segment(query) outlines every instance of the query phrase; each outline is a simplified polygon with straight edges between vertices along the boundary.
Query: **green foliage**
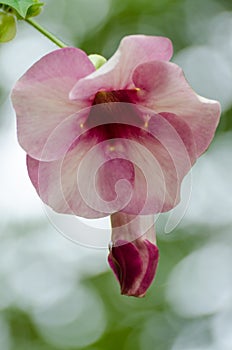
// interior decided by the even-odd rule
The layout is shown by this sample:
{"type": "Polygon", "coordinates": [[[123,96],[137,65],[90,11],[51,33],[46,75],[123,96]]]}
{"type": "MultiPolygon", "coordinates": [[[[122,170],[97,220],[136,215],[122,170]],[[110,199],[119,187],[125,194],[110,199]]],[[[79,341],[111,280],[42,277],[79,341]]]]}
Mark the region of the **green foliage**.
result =
{"type": "Polygon", "coordinates": [[[217,133],[224,132],[226,132],[232,130],[232,106],[231,108],[227,110],[227,111],[223,113],[221,118],[220,121],[217,131],[217,133]]]}
{"type": "MultiPolygon", "coordinates": [[[[17,12],[22,18],[26,18],[28,14],[28,11],[33,11],[32,12],[33,16],[36,14],[33,14],[36,10],[37,14],[39,14],[39,10],[38,9],[44,4],[40,2],[38,2],[35,0],[1,0],[0,4],[6,5],[9,6],[17,12]]],[[[30,16],[30,12],[29,13],[30,16]]]]}

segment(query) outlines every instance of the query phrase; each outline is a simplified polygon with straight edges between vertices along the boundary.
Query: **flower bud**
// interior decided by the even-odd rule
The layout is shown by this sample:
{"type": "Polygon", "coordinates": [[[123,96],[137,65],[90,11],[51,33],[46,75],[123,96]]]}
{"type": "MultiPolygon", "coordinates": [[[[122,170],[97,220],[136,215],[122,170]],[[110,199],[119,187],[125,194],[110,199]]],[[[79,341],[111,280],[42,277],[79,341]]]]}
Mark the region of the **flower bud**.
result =
{"type": "Polygon", "coordinates": [[[154,279],[159,259],[159,252],[156,243],[154,220],[154,215],[139,215],[135,216],[119,212],[111,215],[112,233],[112,242],[108,259],[109,264],[117,278],[121,287],[121,294],[138,297],[143,297],[154,279]]]}
{"type": "Polygon", "coordinates": [[[97,69],[98,69],[108,61],[102,56],[97,54],[92,54],[88,56],[91,61],[95,67],[97,69]]]}
{"type": "Polygon", "coordinates": [[[133,242],[121,241],[116,242],[117,245],[111,247],[108,259],[109,264],[117,278],[121,287],[121,294],[138,297],[143,297],[154,278],[159,258],[158,247],[146,239],[139,238],[133,242]]]}
{"type": "Polygon", "coordinates": [[[41,13],[42,9],[43,3],[40,3],[40,1],[37,5],[36,2],[38,2],[39,1],[35,1],[34,0],[35,4],[29,7],[28,12],[27,10],[26,18],[36,17],[37,16],[41,13]]]}
{"type": "Polygon", "coordinates": [[[15,37],[16,33],[16,20],[14,15],[13,14],[7,13],[1,11],[0,14],[0,42],[7,42],[11,40],[15,37]]]}

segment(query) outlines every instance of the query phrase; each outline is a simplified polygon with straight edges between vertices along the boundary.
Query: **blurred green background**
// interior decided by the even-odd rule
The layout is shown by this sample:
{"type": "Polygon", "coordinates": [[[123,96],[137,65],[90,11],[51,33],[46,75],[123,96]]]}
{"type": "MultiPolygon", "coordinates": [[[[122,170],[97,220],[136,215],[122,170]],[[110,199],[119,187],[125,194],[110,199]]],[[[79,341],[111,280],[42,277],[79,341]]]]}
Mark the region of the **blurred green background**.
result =
{"type": "Polygon", "coordinates": [[[16,142],[15,116],[9,100],[10,91],[15,81],[40,57],[56,47],[25,23],[19,23],[17,37],[14,41],[0,46],[0,154],[1,158],[0,191],[0,350],[60,350],[72,349],[95,350],[232,350],[232,180],[232,12],[232,0],[48,0],[43,12],[36,20],[56,34],[68,44],[82,48],[88,53],[98,53],[110,58],[123,36],[138,33],[167,36],[172,40],[175,52],[173,60],[183,68],[190,83],[197,92],[206,97],[220,100],[223,112],[214,142],[193,168],[191,179],[192,192],[185,215],[179,223],[178,211],[158,218],[158,243],[161,255],[157,277],[144,299],[137,299],[121,296],[118,285],[106,262],[107,249],[89,249],[73,243],[60,235],[48,219],[26,174],[25,155],[16,142]],[[176,227],[169,234],[169,227],[176,227]]]}

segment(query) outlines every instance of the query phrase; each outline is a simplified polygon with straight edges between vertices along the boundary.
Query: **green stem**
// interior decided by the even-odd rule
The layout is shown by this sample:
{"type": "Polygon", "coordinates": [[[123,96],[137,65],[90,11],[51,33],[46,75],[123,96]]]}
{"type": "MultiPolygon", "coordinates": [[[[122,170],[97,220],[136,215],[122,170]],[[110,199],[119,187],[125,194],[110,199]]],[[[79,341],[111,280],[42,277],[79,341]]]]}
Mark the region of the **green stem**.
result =
{"type": "Polygon", "coordinates": [[[52,34],[42,27],[37,23],[31,19],[29,18],[24,20],[36,29],[50,40],[54,43],[61,48],[63,48],[67,47],[67,45],[57,38],[52,34]]]}

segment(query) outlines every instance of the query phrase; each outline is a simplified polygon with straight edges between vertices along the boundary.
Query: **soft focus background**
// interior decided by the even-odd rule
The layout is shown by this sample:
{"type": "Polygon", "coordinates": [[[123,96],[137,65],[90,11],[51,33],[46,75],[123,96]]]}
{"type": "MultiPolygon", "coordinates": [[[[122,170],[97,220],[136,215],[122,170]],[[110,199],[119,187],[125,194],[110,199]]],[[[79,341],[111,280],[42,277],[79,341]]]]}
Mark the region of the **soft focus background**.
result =
{"type": "MultiPolygon", "coordinates": [[[[41,56],[55,49],[54,45],[27,24],[20,22],[16,40],[0,46],[0,209],[0,350],[64,350],[68,349],[99,350],[232,350],[232,342],[232,165],[231,161],[232,145],[232,0],[47,0],[45,10],[36,20],[62,38],[65,42],[83,49],[89,53],[99,53],[109,57],[115,50],[121,38],[127,34],[138,33],[167,36],[173,41],[175,52],[173,61],[183,67],[187,78],[195,90],[206,97],[220,100],[223,112],[214,142],[193,168],[192,175],[192,193],[187,211],[178,226],[170,233],[165,215],[159,220],[158,241],[161,257],[156,280],[143,300],[120,296],[118,285],[106,262],[107,249],[91,249],[80,246],[63,237],[51,223],[27,176],[24,153],[17,143],[16,136],[15,116],[9,100],[10,91],[15,81],[41,56]]],[[[107,225],[105,221],[97,225],[107,225]]]]}

